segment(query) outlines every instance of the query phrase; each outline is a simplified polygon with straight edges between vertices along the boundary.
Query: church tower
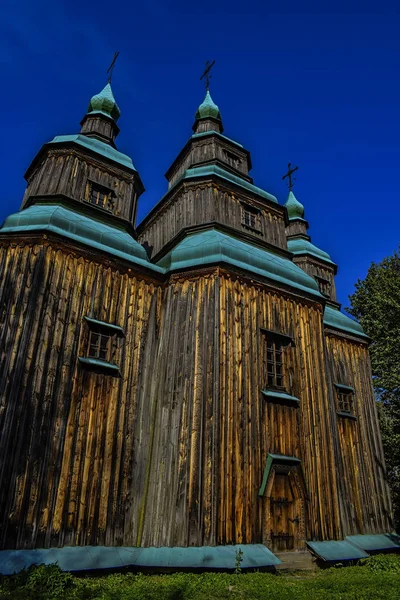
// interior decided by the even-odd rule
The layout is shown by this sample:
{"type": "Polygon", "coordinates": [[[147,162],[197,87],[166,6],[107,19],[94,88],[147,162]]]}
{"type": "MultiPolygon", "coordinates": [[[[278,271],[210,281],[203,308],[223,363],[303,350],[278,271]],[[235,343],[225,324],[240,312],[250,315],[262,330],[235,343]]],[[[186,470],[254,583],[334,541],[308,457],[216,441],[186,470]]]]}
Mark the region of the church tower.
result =
{"type": "Polygon", "coordinates": [[[393,542],[391,509],[368,356],[368,339],[360,325],[342,313],[336,300],[334,278],[337,267],[328,254],[311,243],[303,207],[290,190],[286,205],[252,181],[250,152],[225,134],[220,110],[208,90],[196,113],[192,134],[166,173],[167,191],[136,229],[137,202],[145,188],[130,158],[117,150],[119,109],[109,83],[90,102],[78,134],[57,136],[42,147],[26,172],[27,186],[20,211],[8,217],[0,229],[0,542],[0,572],[37,562],[56,562],[71,570],[109,567],[235,568],[235,551],[243,549],[243,568],[272,567],[280,562],[277,553],[312,551],[328,561],[335,551],[342,560],[364,556],[364,548],[380,549],[393,542]]]}

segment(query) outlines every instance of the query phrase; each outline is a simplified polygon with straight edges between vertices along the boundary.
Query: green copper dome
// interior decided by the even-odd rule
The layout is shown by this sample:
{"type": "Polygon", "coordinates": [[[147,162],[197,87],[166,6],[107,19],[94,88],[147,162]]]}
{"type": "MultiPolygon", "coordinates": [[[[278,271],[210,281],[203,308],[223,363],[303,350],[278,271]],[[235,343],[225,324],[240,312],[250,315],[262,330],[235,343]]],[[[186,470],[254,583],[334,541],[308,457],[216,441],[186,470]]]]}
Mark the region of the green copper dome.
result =
{"type": "Polygon", "coordinates": [[[205,98],[203,102],[199,107],[194,118],[198,119],[207,118],[212,118],[216,119],[221,120],[221,116],[219,111],[219,107],[214,103],[208,90],[207,91],[205,98]]]}
{"type": "Polygon", "coordinates": [[[288,197],[286,201],[285,206],[287,208],[289,219],[303,218],[304,214],[304,207],[296,198],[292,191],[290,190],[288,197]]]}
{"type": "Polygon", "coordinates": [[[87,113],[99,112],[104,114],[108,116],[117,121],[120,116],[120,110],[115,100],[111,87],[112,86],[108,83],[99,94],[93,96],[90,101],[87,113]]]}

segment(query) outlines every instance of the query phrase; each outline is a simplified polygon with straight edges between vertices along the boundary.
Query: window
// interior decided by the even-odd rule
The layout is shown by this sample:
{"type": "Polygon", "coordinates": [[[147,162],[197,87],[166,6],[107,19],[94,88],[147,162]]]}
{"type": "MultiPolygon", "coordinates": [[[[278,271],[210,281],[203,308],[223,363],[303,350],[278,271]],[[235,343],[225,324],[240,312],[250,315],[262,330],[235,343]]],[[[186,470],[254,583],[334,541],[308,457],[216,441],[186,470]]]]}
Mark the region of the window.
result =
{"type": "Polygon", "coordinates": [[[288,382],[285,377],[285,355],[286,347],[294,343],[291,337],[273,331],[263,330],[262,331],[265,337],[265,356],[264,360],[265,382],[268,389],[283,390],[288,386],[288,382]]]}
{"type": "Polygon", "coordinates": [[[256,215],[244,209],[243,214],[243,224],[254,229],[256,228],[256,215]]]}
{"type": "Polygon", "coordinates": [[[345,416],[354,416],[354,390],[352,387],[341,384],[335,384],[336,391],[337,411],[340,415],[345,416]]]}
{"type": "Polygon", "coordinates": [[[260,231],[260,211],[256,208],[250,205],[244,204],[242,206],[242,224],[243,226],[253,230],[260,231]]]}
{"type": "Polygon", "coordinates": [[[84,355],[79,357],[79,362],[86,370],[107,375],[120,376],[119,367],[114,361],[118,353],[118,349],[120,345],[118,338],[124,337],[124,333],[121,327],[117,325],[101,321],[85,316],[84,319],[88,325],[87,336],[85,339],[85,346],[84,355]]]}
{"type": "Polygon", "coordinates": [[[231,166],[235,168],[238,168],[241,162],[241,158],[235,154],[229,151],[225,150],[224,151],[224,156],[227,163],[231,166]]]}
{"type": "Polygon", "coordinates": [[[330,296],[330,290],[331,284],[329,280],[320,276],[315,276],[315,278],[318,284],[320,293],[325,296],[328,297],[330,296]]]}
{"type": "Polygon", "coordinates": [[[110,211],[114,210],[114,204],[115,200],[113,191],[99,184],[89,181],[87,186],[86,195],[86,200],[91,204],[110,211]]]}
{"type": "Polygon", "coordinates": [[[280,340],[271,338],[272,339],[267,339],[267,379],[268,387],[279,388],[283,388],[283,348],[280,340]]]}
{"type": "Polygon", "coordinates": [[[88,352],[88,357],[99,359],[105,361],[109,361],[110,356],[111,342],[111,335],[108,335],[93,331],[90,331],[89,335],[88,352]]]}

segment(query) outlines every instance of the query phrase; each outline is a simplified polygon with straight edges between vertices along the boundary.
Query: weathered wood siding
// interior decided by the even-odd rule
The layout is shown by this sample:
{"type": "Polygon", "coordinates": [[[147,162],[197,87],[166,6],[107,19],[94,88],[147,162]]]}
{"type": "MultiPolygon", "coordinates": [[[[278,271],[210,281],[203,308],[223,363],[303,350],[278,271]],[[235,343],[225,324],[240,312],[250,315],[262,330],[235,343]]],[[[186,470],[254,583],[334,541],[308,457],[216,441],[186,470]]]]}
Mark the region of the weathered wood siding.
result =
{"type": "Polygon", "coordinates": [[[193,140],[185,152],[178,158],[177,163],[174,168],[170,169],[168,173],[169,189],[180,179],[186,170],[195,166],[202,166],[208,163],[215,161],[227,166],[229,170],[233,169],[238,176],[245,176],[245,180],[252,180],[248,175],[249,170],[248,157],[246,152],[241,148],[235,144],[230,143],[220,138],[211,135],[193,140]]]}
{"type": "Polygon", "coordinates": [[[219,282],[215,274],[173,281],[165,292],[159,350],[154,366],[158,379],[154,387],[156,408],[153,420],[154,436],[151,452],[153,460],[149,464],[149,476],[148,489],[143,512],[144,521],[139,532],[138,544],[163,546],[212,545],[216,543],[218,505],[217,494],[219,439],[219,357],[218,353],[219,335],[219,282]]]}
{"type": "Polygon", "coordinates": [[[113,214],[129,221],[135,226],[137,203],[137,197],[134,186],[134,175],[115,166],[111,167],[104,163],[88,156],[84,157],[77,151],[70,149],[55,149],[49,151],[46,157],[30,176],[22,205],[23,208],[31,196],[52,196],[61,194],[82,202],[87,201],[87,185],[88,181],[100,184],[110,189],[115,193],[113,214]]]}
{"type": "Polygon", "coordinates": [[[242,284],[226,276],[220,280],[221,324],[220,335],[221,351],[220,374],[220,424],[218,543],[246,543],[262,541],[262,499],[257,497],[268,452],[301,458],[309,494],[306,533],[307,539],[334,539],[340,536],[340,529],[332,437],[332,415],[325,376],[321,307],[293,300],[280,294],[271,293],[257,286],[242,284]],[[290,407],[266,401],[260,393],[265,384],[265,374],[260,356],[263,335],[260,327],[285,333],[293,337],[295,346],[285,349],[286,378],[289,382],[289,391],[300,399],[300,407],[290,407]]]}
{"type": "MultiPolygon", "coordinates": [[[[330,300],[336,302],[337,299],[336,294],[336,290],[334,274],[334,266],[331,267],[311,257],[304,257],[300,256],[298,257],[294,256],[293,262],[306,272],[309,275],[315,279],[315,276],[320,277],[329,281],[329,296],[330,300]]],[[[318,284],[319,283],[317,278],[316,280],[318,284]]]]}
{"type": "Polygon", "coordinates": [[[256,200],[246,193],[233,193],[221,185],[206,181],[202,183],[184,183],[182,188],[173,194],[170,199],[145,222],[145,230],[142,225],[138,227],[139,242],[147,244],[153,257],[176,235],[184,228],[212,222],[217,222],[228,225],[253,236],[256,240],[260,239],[280,248],[287,250],[287,242],[285,234],[284,215],[283,208],[264,203],[256,200]],[[253,206],[260,210],[257,219],[259,223],[260,231],[256,231],[243,226],[243,218],[242,214],[243,202],[253,206]]]}
{"type": "Polygon", "coordinates": [[[354,388],[354,412],[357,417],[356,421],[337,415],[335,427],[338,443],[337,469],[341,503],[341,515],[343,535],[375,533],[392,531],[393,525],[391,518],[391,504],[386,477],[381,439],[375,401],[372,386],[372,378],[367,344],[358,343],[337,335],[328,335],[326,339],[327,357],[332,383],[344,384],[354,388]]]}
{"type": "Polygon", "coordinates": [[[0,257],[0,430],[0,529],[2,547],[34,547],[81,544],[159,546],[203,545],[262,542],[265,537],[265,498],[258,498],[267,452],[301,458],[307,490],[305,539],[334,539],[355,531],[389,531],[385,510],[390,510],[382,464],[383,460],[372,394],[367,350],[364,346],[327,338],[327,355],[331,371],[343,363],[350,366],[348,383],[357,389],[358,423],[338,423],[325,360],[321,305],[230,276],[224,270],[212,269],[173,277],[164,287],[110,263],[101,263],[45,240],[43,244],[23,243],[2,247],[0,257]],[[113,359],[120,367],[121,379],[87,372],[76,365],[78,356],[85,354],[88,331],[83,315],[120,325],[127,335],[113,344],[113,359]],[[285,372],[289,392],[301,400],[298,408],[267,401],[261,392],[265,384],[262,327],[293,336],[294,345],[285,349],[285,372]]]}
{"type": "Polygon", "coordinates": [[[149,390],[153,376],[152,368],[155,352],[157,319],[160,308],[160,291],[152,284],[56,248],[22,244],[2,249],[0,267],[2,319],[0,338],[0,428],[2,432],[0,443],[0,484],[1,546],[6,547],[26,547],[71,544],[132,544],[137,513],[145,478],[144,467],[149,445],[151,407],[149,390]],[[86,372],[77,366],[77,356],[85,355],[88,331],[83,315],[121,325],[127,337],[115,345],[113,358],[120,367],[122,378],[113,378],[86,372]]]}

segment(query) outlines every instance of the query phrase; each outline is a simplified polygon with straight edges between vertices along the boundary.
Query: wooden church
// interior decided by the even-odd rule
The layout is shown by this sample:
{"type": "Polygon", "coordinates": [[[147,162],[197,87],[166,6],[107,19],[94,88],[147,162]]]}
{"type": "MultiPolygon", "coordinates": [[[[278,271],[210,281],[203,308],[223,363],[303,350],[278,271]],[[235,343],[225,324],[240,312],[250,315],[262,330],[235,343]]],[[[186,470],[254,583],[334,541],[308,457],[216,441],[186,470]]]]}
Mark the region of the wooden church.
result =
{"type": "Polygon", "coordinates": [[[78,134],[57,136],[42,146],[26,173],[27,188],[19,212],[8,216],[0,230],[0,562],[17,558],[25,565],[35,561],[32,556],[57,556],[67,564],[73,555],[84,569],[87,548],[95,548],[97,557],[111,557],[115,548],[129,565],[218,566],[240,546],[246,567],[277,563],[274,553],[311,549],[323,556],[323,543],[346,545],[365,556],[365,540],[379,548],[392,530],[391,506],[373,391],[367,337],[359,324],[342,313],[335,294],[336,265],[327,253],[311,243],[303,207],[290,190],[285,204],[253,183],[249,150],[225,135],[220,111],[208,91],[196,113],[192,134],[166,173],[169,189],[140,224],[136,226],[137,204],[144,187],[131,158],[116,149],[119,111],[110,84],[92,98],[78,134]]]}

